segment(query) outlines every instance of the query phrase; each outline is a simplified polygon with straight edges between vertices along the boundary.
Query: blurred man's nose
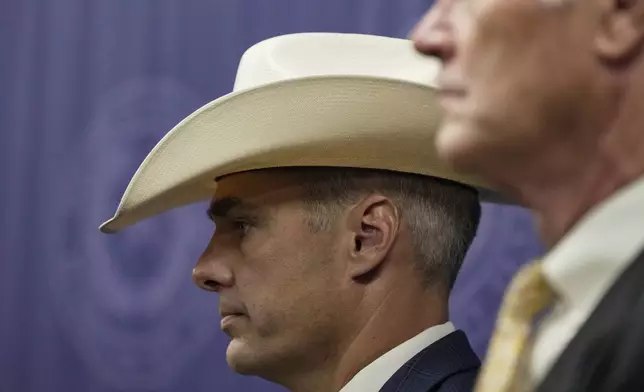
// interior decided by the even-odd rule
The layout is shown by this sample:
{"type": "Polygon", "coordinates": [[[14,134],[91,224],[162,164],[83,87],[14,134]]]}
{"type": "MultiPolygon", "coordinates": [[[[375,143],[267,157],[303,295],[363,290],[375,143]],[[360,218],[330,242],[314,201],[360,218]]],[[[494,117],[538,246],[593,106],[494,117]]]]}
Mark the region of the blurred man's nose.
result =
{"type": "Polygon", "coordinates": [[[212,239],[210,243],[199,259],[192,273],[193,280],[197,286],[206,291],[218,292],[223,288],[232,286],[234,282],[234,277],[232,272],[225,260],[225,256],[222,251],[217,249],[212,239]]]}
{"type": "Polygon", "coordinates": [[[424,16],[417,24],[411,32],[410,37],[414,43],[416,50],[423,54],[439,58],[443,63],[448,62],[455,52],[455,44],[452,24],[450,18],[451,0],[437,0],[435,4],[424,16]]]}

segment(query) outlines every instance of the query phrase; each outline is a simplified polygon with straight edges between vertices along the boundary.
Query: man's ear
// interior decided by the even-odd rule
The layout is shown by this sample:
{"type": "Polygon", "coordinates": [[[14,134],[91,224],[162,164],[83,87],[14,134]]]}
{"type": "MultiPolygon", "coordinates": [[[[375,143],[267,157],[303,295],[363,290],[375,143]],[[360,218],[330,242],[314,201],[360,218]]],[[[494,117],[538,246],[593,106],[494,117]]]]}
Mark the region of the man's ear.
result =
{"type": "Polygon", "coordinates": [[[601,58],[612,63],[621,63],[627,61],[635,56],[641,49],[644,38],[644,0],[597,0],[599,5],[600,21],[598,35],[596,36],[595,45],[601,58]]]}
{"type": "Polygon", "coordinates": [[[374,273],[386,258],[392,248],[399,231],[400,221],[400,212],[391,199],[381,195],[374,194],[365,198],[349,211],[347,224],[352,241],[349,243],[347,271],[352,279],[358,279],[374,273]]]}

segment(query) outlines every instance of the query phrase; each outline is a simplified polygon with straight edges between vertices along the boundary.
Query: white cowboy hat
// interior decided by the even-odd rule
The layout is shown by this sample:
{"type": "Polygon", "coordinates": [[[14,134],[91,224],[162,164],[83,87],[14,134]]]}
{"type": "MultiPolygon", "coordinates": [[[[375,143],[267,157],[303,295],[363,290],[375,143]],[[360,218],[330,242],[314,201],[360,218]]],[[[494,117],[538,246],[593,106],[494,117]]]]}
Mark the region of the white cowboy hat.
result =
{"type": "Polygon", "coordinates": [[[241,58],[233,92],[206,104],[179,123],[152,149],[132,178],[113,217],[100,227],[103,232],[112,233],[144,219],[177,207],[211,198],[215,194],[216,178],[233,173],[257,169],[293,166],[321,166],[381,169],[439,177],[463,183],[483,190],[490,189],[481,180],[456,173],[438,159],[433,140],[441,119],[433,82],[439,70],[439,63],[416,52],[409,40],[367,35],[327,33],[303,33],[276,37],[261,42],[248,49],[241,58]]]}

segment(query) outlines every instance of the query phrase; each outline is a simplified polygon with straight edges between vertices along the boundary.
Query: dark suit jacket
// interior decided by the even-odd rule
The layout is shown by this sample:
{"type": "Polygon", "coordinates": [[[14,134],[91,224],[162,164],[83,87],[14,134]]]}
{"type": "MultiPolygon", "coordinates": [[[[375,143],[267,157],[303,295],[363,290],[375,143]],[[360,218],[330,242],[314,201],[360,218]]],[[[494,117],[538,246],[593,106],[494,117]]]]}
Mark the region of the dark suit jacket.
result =
{"type": "Polygon", "coordinates": [[[539,387],[537,392],[644,392],[644,251],[636,259],[617,280],[582,327],[563,352],[539,387]]]}
{"type": "Polygon", "coordinates": [[[466,336],[462,331],[457,330],[430,345],[401,367],[387,382],[380,390],[380,392],[471,392],[473,388],[480,365],[479,359],[472,349],[466,336]]]}

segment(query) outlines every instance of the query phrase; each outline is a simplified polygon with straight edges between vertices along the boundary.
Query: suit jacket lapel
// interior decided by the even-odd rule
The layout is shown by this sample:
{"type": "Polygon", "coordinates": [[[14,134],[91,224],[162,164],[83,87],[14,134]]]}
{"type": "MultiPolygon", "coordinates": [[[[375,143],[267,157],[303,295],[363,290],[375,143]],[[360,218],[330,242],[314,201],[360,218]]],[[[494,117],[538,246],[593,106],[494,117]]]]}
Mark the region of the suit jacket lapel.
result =
{"type": "MultiPolygon", "coordinates": [[[[416,355],[395,373],[379,391],[384,392],[423,392],[436,390],[449,378],[460,373],[468,373],[465,382],[473,382],[481,362],[473,351],[465,334],[460,330],[454,332],[435,342],[416,355]]],[[[471,385],[466,391],[471,391],[471,385]]]]}
{"type": "Polygon", "coordinates": [[[644,355],[644,251],[637,258],[622,274],[612,286],[588,319],[563,352],[538,388],[538,392],[577,391],[622,391],[621,386],[634,376],[639,377],[640,381],[644,381],[644,372],[642,362],[644,355]]]}

